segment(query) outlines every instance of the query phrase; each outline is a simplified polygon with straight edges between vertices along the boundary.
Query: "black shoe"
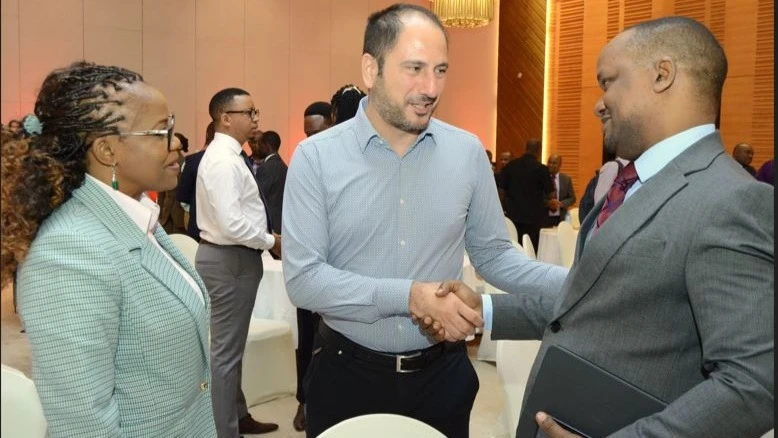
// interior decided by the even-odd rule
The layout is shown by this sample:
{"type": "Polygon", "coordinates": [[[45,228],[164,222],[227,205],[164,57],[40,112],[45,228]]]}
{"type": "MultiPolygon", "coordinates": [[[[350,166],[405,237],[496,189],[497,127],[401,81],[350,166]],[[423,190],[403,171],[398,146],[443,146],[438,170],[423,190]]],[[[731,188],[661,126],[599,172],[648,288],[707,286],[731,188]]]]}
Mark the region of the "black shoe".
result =
{"type": "Polygon", "coordinates": [[[306,423],[305,425],[306,418],[305,420],[304,405],[305,404],[299,403],[298,408],[293,420],[293,426],[294,430],[299,431],[297,432],[305,431],[306,423]]]}
{"type": "Polygon", "coordinates": [[[239,420],[239,433],[243,435],[254,435],[268,433],[276,430],[280,427],[274,423],[262,423],[255,420],[249,414],[239,420]]]}

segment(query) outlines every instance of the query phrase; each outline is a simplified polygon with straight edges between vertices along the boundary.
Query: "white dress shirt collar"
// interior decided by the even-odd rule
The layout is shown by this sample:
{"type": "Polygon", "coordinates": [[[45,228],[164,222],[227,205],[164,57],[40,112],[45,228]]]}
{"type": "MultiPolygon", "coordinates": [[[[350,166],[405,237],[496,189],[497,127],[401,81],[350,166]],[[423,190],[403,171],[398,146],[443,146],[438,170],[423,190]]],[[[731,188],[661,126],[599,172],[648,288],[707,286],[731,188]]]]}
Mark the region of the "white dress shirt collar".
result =
{"type": "Polygon", "coordinates": [[[114,189],[91,175],[85,174],[89,178],[108,194],[117,204],[145,234],[152,234],[158,223],[158,219],[160,212],[159,206],[144,193],[139,201],[119,191],[114,189]]]}
{"type": "Polygon", "coordinates": [[[220,146],[224,146],[236,154],[240,154],[243,150],[242,146],[236,139],[229,135],[224,133],[216,132],[213,141],[209,144],[216,144],[220,146]]]}

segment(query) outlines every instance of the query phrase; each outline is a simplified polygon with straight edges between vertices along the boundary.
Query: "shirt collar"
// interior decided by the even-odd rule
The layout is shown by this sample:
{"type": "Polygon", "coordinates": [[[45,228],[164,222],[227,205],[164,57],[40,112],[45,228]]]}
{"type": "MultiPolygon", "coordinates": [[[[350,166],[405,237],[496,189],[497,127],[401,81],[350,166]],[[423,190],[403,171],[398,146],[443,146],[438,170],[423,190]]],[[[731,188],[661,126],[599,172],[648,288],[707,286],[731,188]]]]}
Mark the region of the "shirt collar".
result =
{"type": "Polygon", "coordinates": [[[89,178],[108,194],[116,203],[145,234],[152,233],[157,224],[160,211],[159,206],[144,193],[139,201],[119,191],[114,189],[101,181],[88,174],[85,176],[89,178]]]}
{"type": "MultiPolygon", "coordinates": [[[[354,118],[354,128],[357,140],[363,154],[371,141],[375,137],[381,138],[366,115],[366,109],[369,96],[364,96],[359,103],[357,112],[354,118]]],[[[437,121],[433,118],[431,118],[427,128],[419,134],[416,140],[412,149],[421,142],[424,138],[428,136],[433,140],[432,144],[435,144],[435,135],[438,131],[437,121]]]]}
{"type": "Polygon", "coordinates": [[[264,162],[269,161],[267,160],[274,156],[278,154],[275,153],[270,153],[268,156],[267,155],[263,161],[264,162]]]}
{"type": "Polygon", "coordinates": [[[216,143],[223,145],[236,154],[240,154],[241,151],[243,151],[242,146],[236,139],[227,134],[216,132],[214,138],[211,144],[216,143]]]}
{"type": "Polygon", "coordinates": [[[635,161],[635,166],[640,182],[643,184],[660,171],[670,162],[694,144],[703,138],[715,132],[715,124],[706,124],[694,127],[674,135],[659,142],[645,151],[635,161]]]}

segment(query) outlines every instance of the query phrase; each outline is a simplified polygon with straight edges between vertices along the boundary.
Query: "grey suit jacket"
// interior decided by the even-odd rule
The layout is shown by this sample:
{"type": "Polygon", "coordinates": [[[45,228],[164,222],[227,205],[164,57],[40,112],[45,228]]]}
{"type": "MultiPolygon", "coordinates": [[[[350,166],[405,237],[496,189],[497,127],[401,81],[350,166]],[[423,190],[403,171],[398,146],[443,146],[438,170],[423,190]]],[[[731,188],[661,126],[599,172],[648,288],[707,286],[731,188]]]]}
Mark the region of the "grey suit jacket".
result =
{"type": "Polygon", "coordinates": [[[665,410],[631,424],[613,435],[617,437],[758,437],[773,427],[774,385],[774,188],[754,181],[724,152],[719,134],[711,134],[683,152],[633,194],[587,242],[596,215],[589,214],[581,227],[575,261],[560,294],[492,295],[494,309],[492,338],[543,339],[525,394],[529,394],[543,356],[550,344],[562,345],[670,404],[665,410]]]}
{"type": "Polygon", "coordinates": [[[559,179],[558,198],[561,204],[560,213],[561,220],[564,220],[568,209],[575,203],[576,197],[573,186],[572,179],[567,175],[562,172],[558,173],[559,179]]]}

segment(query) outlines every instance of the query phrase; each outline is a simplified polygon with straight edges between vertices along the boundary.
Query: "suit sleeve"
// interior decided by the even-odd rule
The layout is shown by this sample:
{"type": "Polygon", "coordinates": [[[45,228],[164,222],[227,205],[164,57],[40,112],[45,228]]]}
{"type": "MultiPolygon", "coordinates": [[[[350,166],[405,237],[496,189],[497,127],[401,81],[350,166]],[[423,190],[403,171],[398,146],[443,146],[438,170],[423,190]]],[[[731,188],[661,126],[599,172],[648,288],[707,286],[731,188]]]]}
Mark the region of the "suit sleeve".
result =
{"type": "Polygon", "coordinates": [[[195,188],[197,173],[197,167],[193,159],[187,159],[181,174],[178,186],[176,192],[176,197],[179,202],[183,202],[189,204],[191,204],[195,194],[195,188]]]}
{"type": "Polygon", "coordinates": [[[25,326],[31,346],[34,360],[33,375],[48,424],[49,437],[120,437],[120,415],[114,392],[114,360],[117,349],[121,307],[121,292],[119,274],[111,264],[108,256],[85,235],[58,235],[41,238],[19,271],[19,312],[25,326]]]}

